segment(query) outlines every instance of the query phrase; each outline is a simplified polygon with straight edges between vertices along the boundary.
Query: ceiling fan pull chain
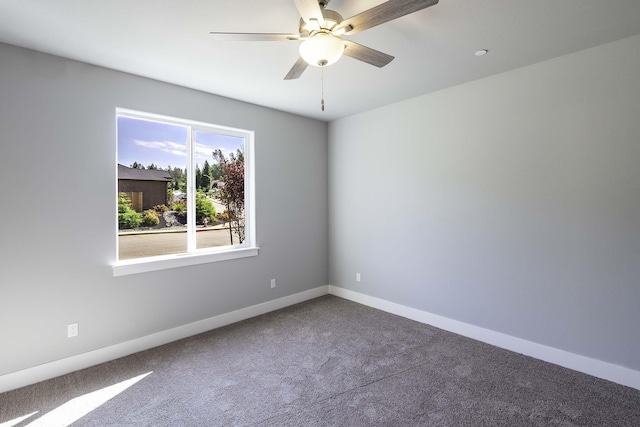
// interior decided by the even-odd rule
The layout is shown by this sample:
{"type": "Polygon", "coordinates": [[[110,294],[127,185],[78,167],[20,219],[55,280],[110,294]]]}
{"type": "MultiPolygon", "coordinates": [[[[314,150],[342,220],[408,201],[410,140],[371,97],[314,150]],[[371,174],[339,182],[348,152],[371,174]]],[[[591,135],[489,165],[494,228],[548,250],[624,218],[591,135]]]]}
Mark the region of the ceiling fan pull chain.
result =
{"type": "Polygon", "coordinates": [[[324,111],[325,109],[324,102],[324,67],[321,67],[321,111],[325,112],[324,111]]]}

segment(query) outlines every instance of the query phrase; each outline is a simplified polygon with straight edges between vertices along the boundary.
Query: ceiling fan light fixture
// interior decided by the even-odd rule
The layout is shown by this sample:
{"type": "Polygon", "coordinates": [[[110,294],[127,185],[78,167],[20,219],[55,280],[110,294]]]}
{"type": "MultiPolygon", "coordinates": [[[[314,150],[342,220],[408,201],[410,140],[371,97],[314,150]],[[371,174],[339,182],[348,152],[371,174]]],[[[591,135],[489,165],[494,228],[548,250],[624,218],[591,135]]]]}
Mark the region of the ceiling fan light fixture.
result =
{"type": "Polygon", "coordinates": [[[320,67],[330,65],[336,62],[342,57],[344,50],[344,43],[340,38],[328,33],[321,32],[312,36],[300,44],[299,51],[302,58],[310,65],[320,67]]]}

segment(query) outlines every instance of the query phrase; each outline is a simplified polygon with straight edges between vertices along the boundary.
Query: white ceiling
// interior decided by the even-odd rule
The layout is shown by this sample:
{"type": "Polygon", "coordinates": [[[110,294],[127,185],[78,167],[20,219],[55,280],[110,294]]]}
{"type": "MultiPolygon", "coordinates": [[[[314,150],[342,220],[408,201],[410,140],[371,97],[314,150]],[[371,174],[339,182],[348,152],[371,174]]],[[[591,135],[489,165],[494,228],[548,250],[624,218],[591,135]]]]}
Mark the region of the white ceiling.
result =
{"type": "MultiPolygon", "coordinates": [[[[208,32],[297,32],[299,16],[293,0],[54,0],[0,0],[0,41],[143,76],[322,120],[329,121],[398,101],[627,37],[640,34],[640,0],[442,0],[435,6],[364,31],[349,38],[354,41],[395,56],[395,61],[380,69],[347,57],[324,70],[325,112],[320,111],[321,70],[310,66],[298,80],[284,81],[284,77],[298,57],[298,41],[276,42],[214,42],[208,32]],[[488,48],[488,55],[476,58],[474,51],[488,48]]],[[[347,18],[383,2],[379,0],[332,0],[328,7],[347,18]]]]}

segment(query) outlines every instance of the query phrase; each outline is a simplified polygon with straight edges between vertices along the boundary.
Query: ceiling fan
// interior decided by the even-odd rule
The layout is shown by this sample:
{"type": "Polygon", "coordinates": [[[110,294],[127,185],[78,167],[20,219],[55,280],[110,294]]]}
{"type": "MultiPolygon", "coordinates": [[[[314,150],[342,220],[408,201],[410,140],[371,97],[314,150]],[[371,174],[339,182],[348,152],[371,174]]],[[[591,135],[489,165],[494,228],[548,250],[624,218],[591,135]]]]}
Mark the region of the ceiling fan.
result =
{"type": "Polygon", "coordinates": [[[303,40],[299,48],[300,56],[284,79],[290,80],[299,78],[309,65],[320,67],[324,67],[332,64],[345,55],[378,67],[383,67],[393,60],[393,56],[384,53],[343,38],[343,36],[348,36],[437,4],[439,0],[389,0],[381,4],[344,20],[341,15],[333,10],[325,9],[330,0],[293,0],[301,16],[299,28],[299,34],[291,33],[235,33],[211,32],[215,40],[242,41],[296,41],[303,40]]]}

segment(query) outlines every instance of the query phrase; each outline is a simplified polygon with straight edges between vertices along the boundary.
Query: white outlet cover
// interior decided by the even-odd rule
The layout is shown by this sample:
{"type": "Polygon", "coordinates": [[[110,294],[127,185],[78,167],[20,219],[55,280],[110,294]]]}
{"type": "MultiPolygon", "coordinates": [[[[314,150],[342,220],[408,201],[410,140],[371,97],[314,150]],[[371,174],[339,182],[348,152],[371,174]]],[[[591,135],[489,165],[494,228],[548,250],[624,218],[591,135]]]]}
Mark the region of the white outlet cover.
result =
{"type": "Polygon", "coordinates": [[[68,324],[67,333],[68,331],[68,336],[69,338],[78,336],[78,323],[74,323],[72,324],[68,324]]]}

